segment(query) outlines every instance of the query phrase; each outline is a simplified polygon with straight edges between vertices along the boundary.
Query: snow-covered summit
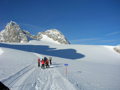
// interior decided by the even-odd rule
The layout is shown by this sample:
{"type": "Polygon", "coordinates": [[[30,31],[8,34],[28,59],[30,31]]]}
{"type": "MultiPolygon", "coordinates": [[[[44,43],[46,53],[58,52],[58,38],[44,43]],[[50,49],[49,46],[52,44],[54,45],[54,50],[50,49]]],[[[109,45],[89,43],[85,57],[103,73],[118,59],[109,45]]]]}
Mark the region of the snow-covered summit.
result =
{"type": "Polygon", "coordinates": [[[10,21],[5,27],[5,29],[0,32],[0,42],[13,42],[22,43],[20,42],[24,43],[22,42],[28,42],[28,39],[26,35],[17,23],[13,21],[10,21]]]}
{"type": "Polygon", "coordinates": [[[14,21],[10,21],[6,26],[5,29],[10,30],[20,30],[20,29],[19,25],[15,22],[14,21]]]}
{"type": "Polygon", "coordinates": [[[55,29],[50,29],[48,30],[44,31],[46,32],[39,32],[37,36],[37,39],[41,39],[41,40],[45,38],[46,37],[52,40],[53,41],[57,42],[55,43],[64,44],[70,44],[68,40],[66,38],[59,30],[55,29]]]}

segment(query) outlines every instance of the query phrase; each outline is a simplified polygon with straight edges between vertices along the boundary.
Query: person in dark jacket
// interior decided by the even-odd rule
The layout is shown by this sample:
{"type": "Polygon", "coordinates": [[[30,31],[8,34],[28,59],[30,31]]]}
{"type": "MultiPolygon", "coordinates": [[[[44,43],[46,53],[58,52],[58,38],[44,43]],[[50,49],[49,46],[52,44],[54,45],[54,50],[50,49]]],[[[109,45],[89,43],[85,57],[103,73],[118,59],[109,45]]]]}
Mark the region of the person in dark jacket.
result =
{"type": "Polygon", "coordinates": [[[47,58],[48,57],[44,57],[44,61],[46,62],[47,58]]]}
{"type": "Polygon", "coordinates": [[[49,62],[51,66],[52,64],[52,57],[49,57],[49,62]]]}
{"type": "Polygon", "coordinates": [[[40,58],[38,58],[38,67],[40,67],[40,58]]]}

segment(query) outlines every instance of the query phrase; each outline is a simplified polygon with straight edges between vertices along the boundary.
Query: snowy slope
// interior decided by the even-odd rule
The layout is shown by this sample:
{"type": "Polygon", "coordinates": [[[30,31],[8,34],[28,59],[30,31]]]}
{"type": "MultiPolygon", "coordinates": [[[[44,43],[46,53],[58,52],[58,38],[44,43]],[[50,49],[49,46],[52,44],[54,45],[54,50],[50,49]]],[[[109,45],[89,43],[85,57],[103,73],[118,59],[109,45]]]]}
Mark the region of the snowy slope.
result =
{"type": "Polygon", "coordinates": [[[0,58],[1,61],[0,62],[1,63],[0,70],[0,81],[1,81],[6,85],[12,90],[44,90],[69,90],[67,89],[75,90],[74,86],[59,73],[56,69],[52,68],[48,70],[41,70],[41,69],[37,67],[37,60],[38,56],[41,57],[42,57],[41,55],[33,53],[33,54],[28,52],[20,51],[12,49],[4,48],[2,48],[4,52],[4,53],[0,58]],[[5,57],[6,56],[8,57],[5,57]],[[61,83],[62,82],[64,83],[61,83]]]}
{"type": "Polygon", "coordinates": [[[32,64],[34,61],[35,59],[36,61],[36,56],[31,53],[18,50],[11,49],[7,48],[2,48],[3,52],[4,52],[0,57],[0,65],[1,63],[0,68],[0,80],[1,80],[10,76],[11,75],[12,75],[16,72],[22,69],[22,68],[32,64]]]}
{"type": "Polygon", "coordinates": [[[0,47],[0,56],[3,52],[3,51],[0,47]]]}
{"type": "Polygon", "coordinates": [[[57,41],[55,41],[47,36],[46,35],[42,35],[42,37],[41,41],[50,42],[48,43],[52,43],[55,44],[53,43],[57,44],[61,44],[57,41]]]}
{"type": "Polygon", "coordinates": [[[115,51],[114,51],[112,46],[106,46],[86,45],[63,45],[47,43],[42,41],[31,41],[28,45],[22,44],[16,44],[12,45],[0,43],[0,51],[1,51],[5,52],[0,55],[0,80],[9,87],[13,90],[120,90],[120,85],[119,87],[120,79],[120,71],[119,73],[120,67],[120,54],[115,51]],[[40,57],[40,58],[45,56],[48,56],[46,57],[52,56],[53,58],[53,65],[48,69],[43,70],[37,67],[37,58],[40,57]],[[68,63],[67,77],[65,71],[66,70],[64,64],[68,63]]]}

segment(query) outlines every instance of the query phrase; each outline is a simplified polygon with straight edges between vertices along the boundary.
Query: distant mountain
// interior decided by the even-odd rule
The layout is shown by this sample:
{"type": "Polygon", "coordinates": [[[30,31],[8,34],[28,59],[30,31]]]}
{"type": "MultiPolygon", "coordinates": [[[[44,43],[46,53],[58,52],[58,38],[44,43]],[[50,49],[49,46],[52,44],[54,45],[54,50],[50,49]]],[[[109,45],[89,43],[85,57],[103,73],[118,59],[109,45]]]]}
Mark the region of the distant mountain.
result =
{"type": "Polygon", "coordinates": [[[41,39],[45,37],[43,36],[47,36],[49,38],[54,40],[55,41],[60,43],[61,44],[70,44],[68,40],[66,38],[61,32],[56,29],[49,29],[51,30],[47,30],[44,32],[40,32],[36,35],[38,40],[42,40],[41,39]]]}
{"type": "Polygon", "coordinates": [[[9,42],[22,43],[26,43],[30,41],[31,39],[40,40],[44,40],[42,39],[46,36],[49,40],[50,38],[54,43],[54,41],[59,43],[60,44],[70,44],[68,40],[66,38],[61,32],[56,29],[53,29],[47,30],[44,32],[40,32],[36,35],[29,34],[31,33],[25,30],[22,30],[19,25],[15,22],[14,21],[10,21],[5,27],[5,29],[0,32],[0,42],[9,42]]]}
{"type": "Polygon", "coordinates": [[[10,21],[5,27],[5,29],[0,32],[0,42],[16,42],[19,43],[17,42],[23,43],[21,42],[25,43],[23,42],[28,42],[27,36],[26,35],[22,29],[21,31],[21,27],[20,29],[19,25],[12,21],[10,21]]]}

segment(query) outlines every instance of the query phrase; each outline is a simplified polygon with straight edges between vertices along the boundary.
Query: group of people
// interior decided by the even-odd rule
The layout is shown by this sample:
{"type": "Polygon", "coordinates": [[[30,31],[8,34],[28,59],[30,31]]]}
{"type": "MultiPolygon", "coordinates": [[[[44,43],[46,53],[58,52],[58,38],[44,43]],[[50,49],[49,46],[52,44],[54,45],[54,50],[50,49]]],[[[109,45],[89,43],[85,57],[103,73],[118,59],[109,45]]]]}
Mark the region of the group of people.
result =
{"type": "Polygon", "coordinates": [[[42,58],[41,61],[39,57],[38,59],[38,67],[42,66],[41,67],[42,69],[49,68],[50,65],[52,65],[52,57],[49,57],[49,59],[46,57],[42,58]]]}

